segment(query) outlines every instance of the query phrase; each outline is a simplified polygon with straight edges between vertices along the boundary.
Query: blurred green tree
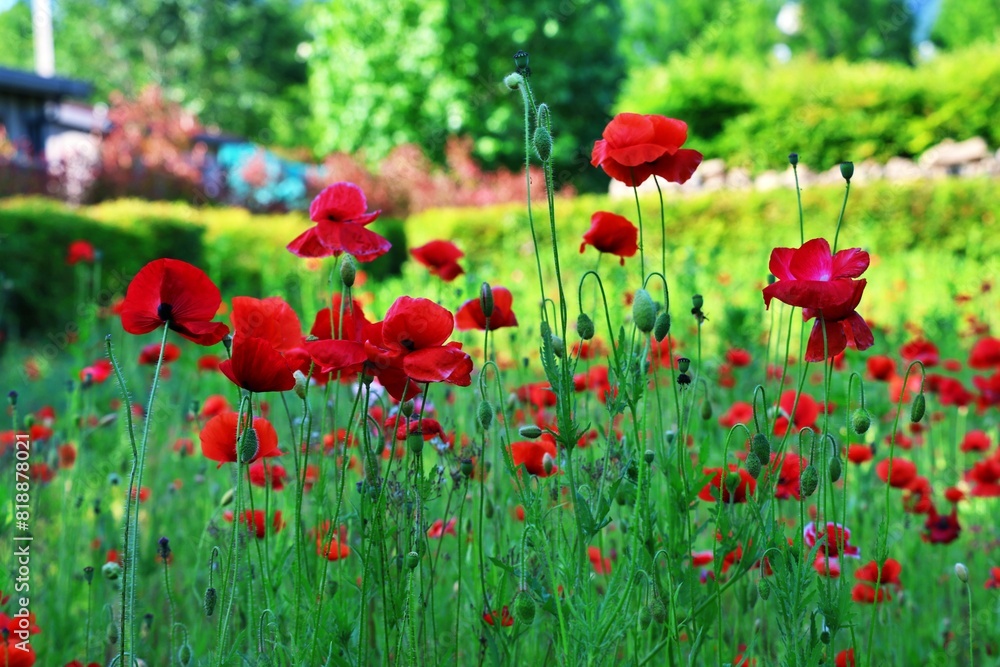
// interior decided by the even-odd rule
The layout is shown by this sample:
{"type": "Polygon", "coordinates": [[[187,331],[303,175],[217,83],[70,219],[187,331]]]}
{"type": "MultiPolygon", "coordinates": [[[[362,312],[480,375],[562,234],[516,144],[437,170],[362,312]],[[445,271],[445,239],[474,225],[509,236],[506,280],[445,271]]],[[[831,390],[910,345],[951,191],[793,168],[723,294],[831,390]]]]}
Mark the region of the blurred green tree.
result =
{"type": "Polygon", "coordinates": [[[841,57],[851,60],[876,59],[885,60],[898,60],[912,64],[913,58],[912,35],[914,23],[914,15],[902,0],[811,0],[801,3],[802,30],[793,43],[812,51],[824,59],[841,57]]]}
{"type": "Polygon", "coordinates": [[[313,5],[311,24],[315,34],[310,62],[310,81],[316,153],[361,151],[370,162],[382,158],[396,145],[412,142],[420,145],[434,160],[442,160],[447,136],[466,134],[475,138],[475,155],[487,167],[516,167],[523,162],[520,99],[505,89],[501,79],[514,69],[512,54],[521,49],[529,52],[537,101],[548,103],[553,112],[556,180],[585,190],[604,186],[607,180],[589,166],[589,154],[607,119],[626,69],[618,49],[623,13],[618,1],[566,0],[558,4],[511,0],[391,0],[381,3],[349,0],[333,4],[313,5]]]}

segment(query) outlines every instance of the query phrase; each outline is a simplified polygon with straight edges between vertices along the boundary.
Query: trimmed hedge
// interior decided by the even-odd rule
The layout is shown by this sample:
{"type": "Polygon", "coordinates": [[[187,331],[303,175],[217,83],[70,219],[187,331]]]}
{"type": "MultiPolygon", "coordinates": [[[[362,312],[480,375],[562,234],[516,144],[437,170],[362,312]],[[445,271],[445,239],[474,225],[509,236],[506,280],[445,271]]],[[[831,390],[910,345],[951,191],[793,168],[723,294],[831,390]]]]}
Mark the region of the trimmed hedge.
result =
{"type": "Polygon", "coordinates": [[[883,162],[894,156],[914,156],[945,139],[962,140],[981,135],[992,147],[1000,146],[1000,126],[995,121],[995,109],[1000,108],[1000,45],[982,45],[943,55],[914,68],[891,63],[795,60],[785,65],[766,65],[750,61],[711,57],[703,58],[673,57],[668,64],[633,71],[616,105],[616,111],[662,114],[689,122],[690,136],[687,145],[704,153],[707,158],[724,156],[728,164],[756,171],[787,168],[787,153],[797,151],[805,162],[820,172],[844,160],[859,162],[870,157],[883,162]]]}

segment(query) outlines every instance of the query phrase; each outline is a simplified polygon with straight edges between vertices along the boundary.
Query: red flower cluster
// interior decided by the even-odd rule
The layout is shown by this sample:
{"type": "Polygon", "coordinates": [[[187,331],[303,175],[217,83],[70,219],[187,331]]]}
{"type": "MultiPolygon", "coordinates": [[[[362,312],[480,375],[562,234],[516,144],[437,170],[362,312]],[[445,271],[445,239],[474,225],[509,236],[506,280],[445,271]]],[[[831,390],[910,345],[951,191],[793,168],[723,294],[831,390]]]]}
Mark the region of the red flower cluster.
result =
{"type": "Polygon", "coordinates": [[[804,320],[817,318],[809,339],[804,359],[809,362],[821,361],[842,353],[846,347],[864,350],[874,345],[874,338],[867,324],[856,311],[866,285],[866,279],[856,280],[868,267],[870,260],[868,253],[856,248],[842,250],[833,255],[826,239],[819,238],[808,241],[799,248],[774,248],[769,263],[770,272],[779,280],[763,289],[764,302],[768,308],[773,298],[790,305],[803,308],[804,320]]]}
{"type": "Polygon", "coordinates": [[[410,253],[417,261],[427,267],[432,275],[436,275],[446,282],[451,282],[465,272],[457,261],[464,256],[463,252],[456,247],[454,243],[444,240],[434,240],[422,246],[411,249],[410,253]]]}

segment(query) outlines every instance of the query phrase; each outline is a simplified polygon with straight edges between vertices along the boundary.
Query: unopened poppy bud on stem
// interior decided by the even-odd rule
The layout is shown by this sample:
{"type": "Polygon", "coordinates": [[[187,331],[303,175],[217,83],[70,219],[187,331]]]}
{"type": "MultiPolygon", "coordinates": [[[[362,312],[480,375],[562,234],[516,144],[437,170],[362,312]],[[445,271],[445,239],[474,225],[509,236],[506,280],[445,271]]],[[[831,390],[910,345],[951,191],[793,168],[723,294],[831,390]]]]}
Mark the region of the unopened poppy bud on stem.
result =
{"type": "Polygon", "coordinates": [[[550,453],[546,452],[543,456],[542,461],[542,465],[545,472],[546,476],[551,475],[555,465],[554,459],[550,453]]]}
{"type": "Polygon", "coordinates": [[[670,315],[664,310],[657,315],[655,322],[653,331],[654,337],[659,344],[661,342],[666,338],[670,331],[671,321],[670,315]]]}
{"type": "Polygon", "coordinates": [[[217,592],[215,588],[210,586],[206,589],[203,604],[203,608],[207,617],[211,617],[214,612],[217,600],[217,592]]]}
{"type": "Polygon", "coordinates": [[[414,454],[420,454],[423,448],[424,442],[422,434],[418,432],[409,434],[407,441],[407,445],[409,450],[414,454]]]}
{"type": "Polygon", "coordinates": [[[761,461],[755,452],[750,452],[745,459],[745,466],[747,471],[753,479],[757,479],[761,472],[761,461]]]}
{"type": "Polygon", "coordinates": [[[656,317],[656,309],[652,299],[648,292],[644,289],[640,289],[635,292],[633,303],[632,313],[635,326],[643,333],[650,333],[654,328],[656,317]]]}
{"type": "Polygon", "coordinates": [[[564,358],[565,354],[565,344],[561,337],[554,334],[552,334],[550,339],[552,344],[553,350],[554,355],[558,358],[564,358]]]}
{"type": "Polygon", "coordinates": [[[259,442],[256,428],[252,427],[248,427],[244,429],[240,442],[238,456],[239,454],[239,462],[245,464],[249,464],[256,456],[259,450],[259,442]]]}
{"type": "Polygon", "coordinates": [[[533,144],[536,154],[542,162],[546,162],[550,159],[552,152],[552,138],[548,129],[544,125],[540,125],[534,130],[533,140],[533,144]]]}
{"type": "Polygon", "coordinates": [[[296,370],[292,373],[295,380],[294,392],[299,398],[304,400],[306,397],[306,391],[308,380],[305,374],[300,370],[296,370]]]}
{"type": "Polygon", "coordinates": [[[647,449],[644,453],[644,459],[647,464],[652,464],[655,457],[655,453],[651,450],[647,449]]]}
{"type": "Polygon", "coordinates": [[[529,439],[535,439],[541,436],[542,432],[541,428],[535,425],[527,425],[523,426],[519,429],[519,433],[521,437],[529,439]]]}
{"type": "Polygon", "coordinates": [[[911,414],[910,418],[912,423],[916,423],[921,421],[925,413],[926,407],[926,400],[924,394],[920,393],[915,398],[911,407],[911,414]]]}
{"type": "Polygon", "coordinates": [[[751,448],[761,462],[770,460],[770,455],[771,449],[769,440],[765,434],[761,433],[758,433],[753,436],[751,448]]]}
{"type": "Polygon", "coordinates": [[[505,77],[503,81],[505,86],[510,90],[514,91],[518,90],[524,81],[523,77],[517,73],[511,73],[505,77]]]}
{"type": "Polygon", "coordinates": [[[355,284],[356,278],[356,264],[354,259],[350,254],[345,254],[341,260],[340,267],[340,274],[343,285],[347,287],[351,287],[355,284]]]}
{"type": "Polygon", "coordinates": [[[865,408],[857,408],[852,415],[852,428],[856,434],[861,435],[867,432],[871,425],[871,417],[865,408]]]}
{"type": "Polygon", "coordinates": [[[414,412],[415,407],[413,400],[408,400],[403,402],[400,406],[400,412],[407,418],[411,417],[414,412]]]}
{"type": "Polygon", "coordinates": [[[480,402],[478,410],[478,419],[481,426],[484,430],[488,430],[492,423],[494,416],[494,410],[490,402],[484,400],[480,402]]]}
{"type": "Polygon", "coordinates": [[[530,625],[533,621],[536,609],[535,604],[527,590],[521,590],[517,595],[514,602],[514,614],[517,619],[523,623],[530,625]]]}
{"type": "Polygon", "coordinates": [[[408,569],[412,570],[416,568],[419,564],[420,560],[420,555],[416,551],[412,551],[407,554],[405,559],[405,563],[408,569]]]}
{"type": "Polygon", "coordinates": [[[580,313],[577,319],[577,331],[581,339],[590,341],[594,337],[595,333],[595,326],[593,320],[585,313],[580,313]]]}
{"type": "Polygon", "coordinates": [[[810,496],[817,490],[819,479],[819,475],[815,465],[809,464],[802,472],[800,480],[801,493],[805,498],[810,496]]]}
{"type": "Polygon", "coordinates": [[[968,568],[962,563],[956,563],[954,568],[957,578],[963,583],[967,584],[969,579],[969,575],[968,568]]]}
{"type": "Polygon", "coordinates": [[[843,178],[849,183],[854,173],[854,166],[853,162],[847,161],[840,164],[840,171],[843,178]]]}
{"type": "Polygon", "coordinates": [[[789,162],[793,167],[798,165],[799,159],[799,155],[793,152],[788,155],[789,162]]]}
{"type": "Polygon", "coordinates": [[[840,479],[842,472],[842,461],[839,456],[834,456],[829,463],[829,474],[831,483],[835,483],[840,479]]]}
{"type": "Polygon", "coordinates": [[[480,305],[485,318],[489,318],[493,315],[494,309],[494,300],[492,288],[488,283],[483,282],[481,286],[480,295],[480,305]]]}

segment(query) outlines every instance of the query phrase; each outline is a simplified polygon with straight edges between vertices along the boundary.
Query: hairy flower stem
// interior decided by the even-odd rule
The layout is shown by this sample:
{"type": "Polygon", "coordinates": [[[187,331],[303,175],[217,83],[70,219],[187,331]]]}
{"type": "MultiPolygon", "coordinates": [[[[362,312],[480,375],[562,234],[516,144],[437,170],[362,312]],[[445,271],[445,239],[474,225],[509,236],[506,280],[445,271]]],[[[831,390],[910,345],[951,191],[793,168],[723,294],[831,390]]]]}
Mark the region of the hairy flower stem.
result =
{"type": "Polygon", "coordinates": [[[835,254],[837,250],[839,235],[845,212],[850,190],[850,181],[847,181],[845,189],[845,194],[837,224],[832,252],[835,254]]]}
{"type": "Polygon", "coordinates": [[[106,339],[106,350],[116,375],[122,393],[133,457],[128,494],[126,498],[126,512],[123,542],[124,557],[122,575],[122,604],[120,624],[120,646],[118,660],[120,665],[126,665],[125,656],[127,649],[131,650],[130,658],[134,658],[135,644],[135,579],[133,569],[137,560],[139,488],[141,489],[142,476],[155,396],[162,366],[167,335],[170,326],[164,324],[157,362],[154,373],[145,420],[141,444],[137,448],[132,415],[132,406],[119,363],[112,353],[110,334],[106,339]],[[126,624],[129,632],[126,639],[126,624]],[[133,501],[135,506],[133,515],[133,501]]]}

